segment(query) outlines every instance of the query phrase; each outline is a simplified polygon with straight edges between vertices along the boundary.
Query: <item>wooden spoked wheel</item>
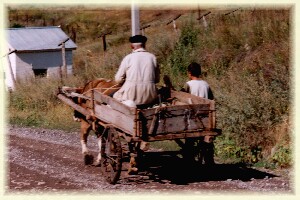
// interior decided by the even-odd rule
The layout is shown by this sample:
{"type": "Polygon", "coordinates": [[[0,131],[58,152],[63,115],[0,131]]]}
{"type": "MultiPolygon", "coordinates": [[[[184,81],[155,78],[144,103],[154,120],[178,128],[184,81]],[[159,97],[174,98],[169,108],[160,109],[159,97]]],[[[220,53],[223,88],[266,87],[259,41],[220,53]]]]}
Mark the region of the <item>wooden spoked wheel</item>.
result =
{"type": "Polygon", "coordinates": [[[106,179],[110,184],[114,184],[119,180],[121,172],[122,166],[122,151],[121,142],[118,133],[114,127],[109,127],[102,137],[102,143],[101,152],[102,156],[101,163],[101,169],[103,174],[106,178],[106,179]]]}

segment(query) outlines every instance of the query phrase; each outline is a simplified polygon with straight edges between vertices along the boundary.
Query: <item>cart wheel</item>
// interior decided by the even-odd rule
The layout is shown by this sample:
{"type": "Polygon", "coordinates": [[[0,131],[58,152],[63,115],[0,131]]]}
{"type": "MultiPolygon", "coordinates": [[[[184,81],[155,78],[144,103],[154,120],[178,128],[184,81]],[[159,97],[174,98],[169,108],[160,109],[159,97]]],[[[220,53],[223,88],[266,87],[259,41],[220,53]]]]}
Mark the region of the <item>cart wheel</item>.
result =
{"type": "Polygon", "coordinates": [[[203,162],[207,165],[213,165],[214,163],[214,148],[213,143],[207,143],[202,140],[205,138],[188,138],[187,140],[186,138],[184,145],[182,149],[182,153],[184,158],[186,161],[194,163],[203,164],[203,162]]]}
{"type": "Polygon", "coordinates": [[[104,134],[102,138],[102,145],[101,152],[102,156],[101,163],[101,169],[103,174],[106,178],[109,183],[111,184],[115,184],[118,180],[120,177],[122,166],[122,149],[120,139],[117,131],[113,127],[109,127],[107,131],[104,134]]]}

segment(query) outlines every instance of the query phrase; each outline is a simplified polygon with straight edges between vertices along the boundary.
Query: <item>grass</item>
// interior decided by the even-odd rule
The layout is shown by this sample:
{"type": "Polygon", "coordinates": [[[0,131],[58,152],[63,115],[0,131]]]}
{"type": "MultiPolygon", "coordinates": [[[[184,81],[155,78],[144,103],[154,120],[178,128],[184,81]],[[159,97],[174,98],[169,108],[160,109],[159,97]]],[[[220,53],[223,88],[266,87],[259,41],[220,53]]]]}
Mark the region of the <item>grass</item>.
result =
{"type": "Polygon", "coordinates": [[[167,141],[161,141],[151,142],[150,145],[152,148],[163,150],[166,151],[179,151],[180,149],[178,145],[177,145],[175,141],[165,140],[167,141]]]}
{"type": "MultiPolygon", "coordinates": [[[[290,55],[291,44],[290,31],[290,23],[291,13],[289,8],[271,9],[246,8],[226,16],[222,13],[222,9],[215,10],[205,18],[209,25],[205,28],[201,21],[196,20],[195,10],[150,10],[145,9],[141,11],[141,21],[145,23],[151,21],[152,26],[145,31],[148,38],[147,49],[156,55],[161,68],[162,76],[166,74],[170,76],[176,89],[180,89],[187,80],[185,69],[189,62],[193,61],[201,63],[204,79],[208,81],[214,93],[217,106],[217,116],[218,128],[223,129],[223,135],[215,140],[216,155],[224,160],[235,162],[257,163],[257,165],[273,166],[288,166],[292,164],[291,126],[291,101],[292,97],[290,55]],[[179,28],[176,33],[170,25],[165,25],[169,18],[179,13],[184,14],[176,21],[179,28]]],[[[123,57],[130,52],[127,40],[130,35],[130,13],[125,9],[118,10],[96,8],[92,10],[76,9],[65,11],[57,9],[33,10],[11,8],[9,14],[11,25],[15,24],[26,25],[24,19],[25,13],[34,19],[44,19],[49,23],[54,20],[58,24],[62,24],[62,28],[68,33],[65,23],[76,24],[78,49],[74,53],[74,76],[64,80],[64,85],[81,87],[85,82],[99,77],[112,79],[123,57]],[[105,26],[113,30],[113,34],[107,36],[108,49],[104,52],[102,48],[102,41],[98,36],[105,26]],[[63,12],[68,12],[67,17],[63,12]]],[[[72,121],[72,110],[56,99],[53,93],[60,84],[54,80],[46,80],[38,79],[26,85],[18,85],[18,90],[10,94],[8,110],[10,123],[52,128],[73,129],[78,128],[78,124],[72,121]]],[[[177,148],[173,142],[159,142],[152,145],[168,150],[177,148]]],[[[40,25],[41,20],[32,20],[30,25],[40,25]]]]}

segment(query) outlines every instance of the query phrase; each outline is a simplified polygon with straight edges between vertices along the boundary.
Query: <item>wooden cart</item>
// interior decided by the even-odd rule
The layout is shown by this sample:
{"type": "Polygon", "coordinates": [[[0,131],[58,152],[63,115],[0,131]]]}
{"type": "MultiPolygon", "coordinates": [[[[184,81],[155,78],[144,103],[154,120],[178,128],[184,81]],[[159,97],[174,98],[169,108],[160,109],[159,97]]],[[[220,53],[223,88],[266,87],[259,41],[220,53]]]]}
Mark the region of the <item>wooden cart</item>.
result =
{"type": "MultiPolygon", "coordinates": [[[[216,114],[214,101],[194,96],[187,93],[175,91],[171,92],[172,103],[168,105],[161,104],[151,108],[143,109],[129,107],[109,96],[105,95],[94,89],[90,90],[88,95],[83,95],[75,92],[77,88],[62,87],[59,91],[57,95],[59,99],[87,117],[92,116],[97,119],[91,122],[103,127],[101,156],[102,154],[101,168],[109,183],[115,184],[120,177],[124,156],[131,154],[138,155],[140,151],[139,146],[140,142],[149,142],[167,140],[175,140],[180,147],[184,149],[188,140],[196,141],[205,136],[216,136],[221,134],[221,130],[216,128],[216,114]],[[74,96],[87,99],[91,102],[88,109],[82,107],[73,101],[74,96]],[[124,142],[127,143],[127,150],[122,146],[124,142]]],[[[201,152],[193,152],[183,151],[190,155],[197,155],[201,152]]]]}

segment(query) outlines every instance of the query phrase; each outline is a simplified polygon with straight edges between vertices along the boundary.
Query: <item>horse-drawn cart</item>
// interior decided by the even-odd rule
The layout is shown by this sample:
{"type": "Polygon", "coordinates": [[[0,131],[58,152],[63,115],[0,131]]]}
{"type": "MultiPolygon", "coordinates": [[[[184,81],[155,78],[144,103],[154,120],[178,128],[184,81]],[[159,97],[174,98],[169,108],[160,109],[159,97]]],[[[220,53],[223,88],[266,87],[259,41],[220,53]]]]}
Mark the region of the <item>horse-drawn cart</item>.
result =
{"type": "MultiPolygon", "coordinates": [[[[221,134],[221,130],[216,128],[216,114],[214,101],[194,96],[187,93],[175,91],[171,91],[171,101],[167,104],[160,103],[150,108],[136,108],[130,107],[101,92],[96,88],[90,90],[84,94],[78,93],[78,88],[63,87],[57,92],[57,97],[64,102],[83,115],[89,123],[93,125],[94,131],[101,131],[101,170],[106,177],[109,183],[115,184],[120,177],[122,166],[126,156],[138,156],[142,151],[140,146],[141,142],[150,142],[166,140],[175,140],[180,147],[185,150],[192,148],[187,148],[188,140],[193,141],[188,145],[198,145],[193,142],[202,139],[206,136],[216,136],[221,134]],[[75,100],[75,98],[85,99],[84,107],[75,100]],[[125,149],[123,143],[127,143],[125,149]]],[[[181,151],[187,153],[182,157],[194,155],[193,158],[200,161],[200,152],[181,151]]]]}

